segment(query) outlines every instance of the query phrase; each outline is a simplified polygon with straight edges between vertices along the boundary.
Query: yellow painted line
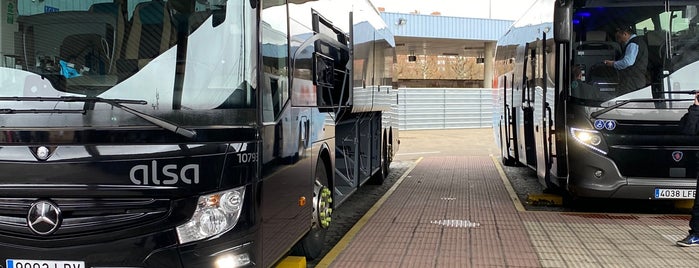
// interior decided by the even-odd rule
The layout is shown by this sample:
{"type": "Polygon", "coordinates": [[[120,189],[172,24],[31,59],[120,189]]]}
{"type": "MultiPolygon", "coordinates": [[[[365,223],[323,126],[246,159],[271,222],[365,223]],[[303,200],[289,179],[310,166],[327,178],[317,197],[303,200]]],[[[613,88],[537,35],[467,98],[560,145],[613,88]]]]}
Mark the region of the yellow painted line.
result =
{"type": "Polygon", "coordinates": [[[357,234],[390,196],[424,157],[421,157],[416,160],[412,166],[407,169],[404,173],[386,193],[369,209],[365,215],[360,218],[357,222],[325,256],[315,267],[329,267],[330,265],[349,244],[357,234]]]}
{"type": "Polygon", "coordinates": [[[563,197],[559,195],[558,195],[542,193],[540,194],[530,194],[527,196],[527,200],[528,204],[538,205],[551,206],[559,206],[563,205],[563,197]]]}
{"type": "Polygon", "coordinates": [[[511,185],[500,163],[496,158],[496,157],[491,155],[491,159],[492,159],[497,169],[501,179],[504,184],[517,211],[521,212],[525,212],[526,211],[524,207],[520,201],[515,191],[511,185]]]}

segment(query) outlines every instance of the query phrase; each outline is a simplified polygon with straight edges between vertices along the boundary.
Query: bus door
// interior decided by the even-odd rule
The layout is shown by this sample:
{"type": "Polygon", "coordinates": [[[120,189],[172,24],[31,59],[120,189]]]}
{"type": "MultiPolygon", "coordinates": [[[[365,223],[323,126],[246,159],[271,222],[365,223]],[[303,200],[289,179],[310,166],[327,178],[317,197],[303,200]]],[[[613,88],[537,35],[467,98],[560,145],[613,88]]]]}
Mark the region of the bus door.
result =
{"type": "Polygon", "coordinates": [[[553,114],[555,99],[555,92],[550,75],[554,75],[554,73],[549,74],[547,66],[550,64],[549,59],[555,59],[553,50],[554,46],[552,40],[547,40],[547,32],[543,31],[541,41],[537,41],[536,50],[532,50],[536,53],[535,83],[536,109],[534,126],[536,147],[536,169],[538,177],[542,180],[542,184],[552,188],[551,173],[554,137],[553,114]]]}
{"type": "Polygon", "coordinates": [[[500,81],[502,85],[502,114],[499,133],[500,133],[501,150],[502,160],[505,165],[515,165],[516,160],[518,159],[517,148],[517,138],[515,128],[517,110],[514,104],[515,89],[514,82],[514,73],[512,73],[503,75],[500,81]]]}
{"type": "Polygon", "coordinates": [[[537,74],[537,58],[536,43],[527,45],[527,49],[528,57],[526,58],[524,71],[525,75],[525,85],[523,93],[522,113],[523,127],[522,138],[523,144],[520,145],[520,151],[524,153],[520,155],[520,160],[523,163],[533,168],[536,168],[536,153],[535,130],[536,123],[534,114],[537,109],[535,109],[536,104],[537,74]],[[521,159],[522,155],[525,159],[521,159]]]}
{"type": "Polygon", "coordinates": [[[524,139],[525,126],[523,120],[526,85],[527,77],[526,73],[527,67],[526,61],[527,57],[527,46],[521,45],[516,48],[515,57],[515,66],[511,84],[512,84],[512,88],[510,108],[512,117],[511,120],[511,132],[513,138],[512,140],[511,147],[514,152],[513,156],[516,161],[520,163],[526,163],[526,159],[524,139]]]}
{"type": "MultiPolygon", "coordinates": [[[[262,163],[261,173],[263,177],[260,187],[260,204],[262,256],[259,265],[265,267],[272,265],[274,260],[288,251],[288,245],[292,244],[307,232],[311,222],[312,206],[299,206],[300,197],[311,198],[310,189],[313,189],[314,153],[309,149],[310,120],[312,107],[290,105],[292,100],[299,102],[304,101],[307,94],[292,96],[290,85],[290,78],[293,74],[290,66],[288,20],[286,9],[286,0],[271,0],[264,2],[261,12],[259,55],[260,59],[259,85],[261,130],[262,151],[259,157],[262,163]]],[[[297,77],[294,82],[295,92],[310,88],[304,81],[308,80],[297,77]]],[[[294,59],[297,74],[307,65],[298,64],[303,60],[298,57],[294,59]]],[[[258,161],[243,158],[239,161],[258,161]]]]}
{"type": "MultiPolygon", "coordinates": [[[[363,157],[358,152],[362,143],[354,138],[358,136],[358,129],[348,132],[347,125],[342,123],[339,117],[349,110],[353,97],[352,83],[350,75],[351,71],[350,52],[353,40],[327,18],[314,10],[313,15],[313,28],[319,38],[315,42],[315,49],[313,53],[313,82],[317,91],[316,98],[318,109],[325,114],[332,115],[327,118],[333,119],[333,131],[336,144],[330,147],[335,149],[334,176],[331,180],[331,187],[333,191],[334,206],[338,206],[351,194],[355,191],[360,184],[358,179],[360,158],[363,157]]],[[[352,11],[348,15],[349,25],[353,25],[352,11]]],[[[336,16],[333,20],[341,20],[342,18],[336,16]]]]}

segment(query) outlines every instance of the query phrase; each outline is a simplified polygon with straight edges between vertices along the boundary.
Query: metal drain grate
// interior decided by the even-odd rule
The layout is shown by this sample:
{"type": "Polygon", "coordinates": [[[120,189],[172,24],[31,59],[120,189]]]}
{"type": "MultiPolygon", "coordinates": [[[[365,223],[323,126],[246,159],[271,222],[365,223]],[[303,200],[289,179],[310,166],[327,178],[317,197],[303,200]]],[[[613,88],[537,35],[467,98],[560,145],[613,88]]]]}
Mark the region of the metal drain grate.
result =
{"type": "Polygon", "coordinates": [[[431,221],[431,223],[448,227],[465,228],[473,228],[478,227],[481,225],[479,223],[471,222],[468,220],[434,220],[436,221],[431,221]]]}

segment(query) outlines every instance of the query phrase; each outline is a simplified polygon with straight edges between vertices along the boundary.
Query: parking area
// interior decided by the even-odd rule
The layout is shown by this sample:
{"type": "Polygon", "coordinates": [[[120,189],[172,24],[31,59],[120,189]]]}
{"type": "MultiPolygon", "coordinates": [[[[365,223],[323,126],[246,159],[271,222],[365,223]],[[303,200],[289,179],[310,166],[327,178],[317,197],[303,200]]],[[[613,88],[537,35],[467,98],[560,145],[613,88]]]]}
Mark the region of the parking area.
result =
{"type": "Polygon", "coordinates": [[[685,236],[689,217],[681,214],[661,214],[540,211],[527,210],[522,206],[501,165],[493,155],[499,155],[492,136],[492,129],[460,129],[454,130],[404,131],[401,135],[401,147],[395,163],[409,165],[398,180],[328,253],[315,267],[606,267],[695,266],[699,259],[699,251],[695,248],[680,248],[675,245],[675,241],[685,236]]]}
{"type": "Polygon", "coordinates": [[[487,156],[494,155],[498,153],[493,136],[493,130],[490,128],[477,128],[473,129],[457,129],[435,130],[421,130],[401,131],[400,134],[401,145],[396,157],[397,161],[414,161],[421,157],[442,156],[487,156]]]}

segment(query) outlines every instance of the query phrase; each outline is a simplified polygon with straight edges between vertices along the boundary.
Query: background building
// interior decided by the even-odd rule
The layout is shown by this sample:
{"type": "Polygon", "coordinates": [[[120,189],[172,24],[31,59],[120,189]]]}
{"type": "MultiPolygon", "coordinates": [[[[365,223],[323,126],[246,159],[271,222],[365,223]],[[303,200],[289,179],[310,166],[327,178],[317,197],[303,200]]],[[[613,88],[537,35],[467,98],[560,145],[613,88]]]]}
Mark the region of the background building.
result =
{"type": "Polygon", "coordinates": [[[490,88],[494,77],[493,62],[496,42],[514,22],[509,20],[453,17],[441,16],[437,11],[429,15],[382,12],[381,16],[395,36],[397,58],[394,67],[393,83],[395,87],[429,87],[490,88]]]}

